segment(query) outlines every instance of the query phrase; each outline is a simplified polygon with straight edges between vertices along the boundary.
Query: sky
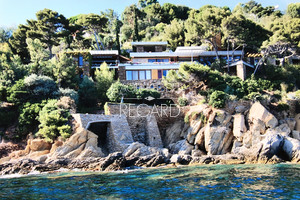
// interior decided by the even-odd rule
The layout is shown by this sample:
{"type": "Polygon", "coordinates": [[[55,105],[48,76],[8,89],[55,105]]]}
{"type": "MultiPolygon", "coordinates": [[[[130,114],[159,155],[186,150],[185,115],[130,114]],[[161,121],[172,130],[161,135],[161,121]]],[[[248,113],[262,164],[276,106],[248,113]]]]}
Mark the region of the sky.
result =
{"type": "MultiPolygon", "coordinates": [[[[80,14],[86,14],[91,13],[100,14],[100,11],[104,11],[107,9],[114,9],[120,16],[123,11],[125,7],[138,2],[138,0],[0,0],[0,27],[4,27],[7,28],[12,27],[16,27],[20,24],[25,24],[27,19],[36,19],[35,14],[36,12],[45,8],[48,8],[58,12],[68,18],[75,15],[80,14]]],[[[204,5],[210,4],[218,6],[227,6],[233,9],[239,2],[244,3],[250,1],[248,0],[203,0],[158,0],[161,5],[165,3],[172,3],[178,5],[185,5],[192,8],[198,9],[204,5]]],[[[264,6],[279,6],[279,10],[285,11],[289,3],[296,3],[298,0],[256,0],[264,6]]]]}

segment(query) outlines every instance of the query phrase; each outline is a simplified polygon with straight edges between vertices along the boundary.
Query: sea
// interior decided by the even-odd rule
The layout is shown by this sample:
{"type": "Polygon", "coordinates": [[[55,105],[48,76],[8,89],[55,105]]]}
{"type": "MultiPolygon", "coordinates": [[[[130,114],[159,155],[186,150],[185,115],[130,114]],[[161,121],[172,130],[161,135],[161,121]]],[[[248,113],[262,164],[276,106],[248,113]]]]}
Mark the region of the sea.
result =
{"type": "Polygon", "coordinates": [[[212,165],[190,166],[167,168],[159,168],[117,171],[118,172],[60,172],[48,174],[34,174],[22,176],[16,175],[4,176],[0,177],[0,199],[34,199],[64,199],[68,200],[77,199],[83,200],[88,199],[187,199],[210,199],[214,200],[223,199],[300,199],[300,164],[270,164],[262,165],[254,164],[252,165],[212,165]]]}

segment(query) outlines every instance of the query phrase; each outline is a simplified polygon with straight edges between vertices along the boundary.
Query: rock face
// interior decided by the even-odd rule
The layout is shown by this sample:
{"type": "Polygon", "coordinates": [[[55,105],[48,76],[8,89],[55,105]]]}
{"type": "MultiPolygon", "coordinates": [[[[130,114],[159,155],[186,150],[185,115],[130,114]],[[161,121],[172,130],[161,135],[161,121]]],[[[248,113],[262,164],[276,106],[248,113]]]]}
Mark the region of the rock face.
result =
{"type": "Polygon", "coordinates": [[[164,145],[167,146],[170,144],[174,143],[180,140],[181,138],[181,134],[184,124],[184,122],[180,120],[178,120],[171,126],[167,128],[165,135],[165,137],[163,137],[164,145]]]}
{"type": "Polygon", "coordinates": [[[82,129],[81,130],[74,134],[67,140],[63,146],[59,147],[52,153],[51,157],[54,158],[64,157],[69,158],[75,158],[79,156],[82,157],[100,157],[104,156],[104,154],[101,149],[97,146],[98,144],[98,136],[88,130],[82,129]]]}
{"type": "Polygon", "coordinates": [[[300,141],[296,139],[288,137],[285,137],[284,143],[282,148],[288,157],[288,159],[294,162],[299,162],[300,160],[300,141]]]}
{"type": "Polygon", "coordinates": [[[260,152],[257,152],[260,154],[258,154],[261,160],[267,160],[271,158],[279,153],[282,147],[284,142],[284,138],[282,135],[278,134],[272,134],[271,132],[267,135],[263,141],[256,146],[261,146],[260,152]]]}
{"type": "Polygon", "coordinates": [[[50,150],[52,146],[52,144],[42,139],[34,139],[32,140],[28,140],[30,141],[29,143],[29,147],[31,151],[37,151],[50,150]]]}
{"type": "MultiPolygon", "coordinates": [[[[92,116],[74,115],[81,118],[81,125],[73,135],[66,142],[58,141],[52,144],[40,139],[29,139],[25,150],[15,151],[8,157],[0,159],[0,174],[21,173],[28,173],[34,170],[42,172],[57,170],[62,167],[70,169],[99,170],[104,171],[124,169],[128,167],[152,167],[171,163],[176,164],[226,164],[255,163],[276,163],[285,161],[300,162],[300,136],[299,132],[300,116],[296,114],[296,118],[289,118],[288,114],[282,115],[275,112],[276,117],[257,101],[251,107],[251,103],[241,107],[232,106],[228,109],[221,110],[212,108],[206,105],[192,106],[187,111],[185,120],[178,119],[166,129],[161,138],[155,117],[148,117],[143,120],[143,125],[133,134],[130,130],[140,123],[137,121],[130,126],[124,117],[91,115],[92,116]],[[105,137],[101,136],[101,131],[96,134],[83,128],[82,126],[98,122],[104,119],[109,120],[105,137]],[[89,123],[90,117],[96,120],[89,123]]],[[[96,133],[98,129],[91,129],[96,133]]]]}
{"type": "Polygon", "coordinates": [[[170,144],[169,148],[171,153],[173,154],[186,155],[190,155],[194,147],[195,146],[190,145],[184,138],[183,140],[181,140],[175,143],[171,144],[170,144]]]}
{"type": "Polygon", "coordinates": [[[128,148],[124,150],[123,155],[126,157],[136,157],[145,156],[153,154],[160,154],[166,157],[170,156],[169,155],[169,153],[168,149],[164,148],[160,148],[147,146],[143,144],[138,142],[133,142],[128,148]]]}
{"type": "Polygon", "coordinates": [[[273,128],[277,127],[278,121],[273,114],[272,114],[263,106],[258,102],[255,102],[250,109],[249,114],[249,120],[253,121],[258,119],[263,121],[265,123],[266,127],[273,128]]]}
{"type": "Polygon", "coordinates": [[[300,132],[300,113],[295,116],[296,126],[296,131],[300,132]]]}
{"type": "Polygon", "coordinates": [[[224,154],[230,151],[230,147],[232,144],[233,140],[232,125],[232,121],[231,123],[232,116],[224,111],[220,110],[215,110],[209,118],[208,124],[206,126],[204,136],[205,134],[205,148],[209,156],[210,155],[217,155],[224,154]]]}
{"type": "Polygon", "coordinates": [[[233,135],[237,138],[238,141],[242,141],[243,136],[244,134],[247,130],[247,129],[245,125],[245,118],[243,114],[238,114],[234,115],[233,131],[233,135]]]}
{"type": "Polygon", "coordinates": [[[233,136],[231,130],[229,130],[225,127],[213,127],[207,126],[207,128],[205,130],[205,147],[208,153],[208,155],[217,155],[224,154],[230,151],[230,149],[229,148],[232,143],[233,136]]]}

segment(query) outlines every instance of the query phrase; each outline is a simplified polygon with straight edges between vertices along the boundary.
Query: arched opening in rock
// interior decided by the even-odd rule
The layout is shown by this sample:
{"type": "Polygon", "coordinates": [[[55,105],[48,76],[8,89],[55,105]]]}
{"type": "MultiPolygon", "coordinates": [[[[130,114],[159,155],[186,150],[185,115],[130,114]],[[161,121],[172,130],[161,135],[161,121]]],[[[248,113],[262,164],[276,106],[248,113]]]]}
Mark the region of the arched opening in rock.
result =
{"type": "Polygon", "coordinates": [[[107,155],[109,154],[108,141],[109,143],[108,137],[109,139],[110,126],[110,122],[93,122],[89,124],[87,130],[88,130],[94,133],[98,136],[98,147],[100,147],[101,148],[103,153],[107,155]]]}

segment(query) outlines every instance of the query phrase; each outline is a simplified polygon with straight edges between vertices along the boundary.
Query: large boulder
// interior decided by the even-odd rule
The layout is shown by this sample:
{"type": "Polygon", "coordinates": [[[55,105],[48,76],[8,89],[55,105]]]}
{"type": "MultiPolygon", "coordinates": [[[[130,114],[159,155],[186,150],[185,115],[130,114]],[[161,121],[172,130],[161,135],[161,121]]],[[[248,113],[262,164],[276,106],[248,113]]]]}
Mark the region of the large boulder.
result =
{"type": "Polygon", "coordinates": [[[251,107],[249,113],[249,120],[253,122],[254,120],[258,120],[258,119],[264,122],[266,126],[267,127],[271,128],[275,128],[278,124],[278,121],[275,116],[268,111],[265,107],[260,104],[260,102],[255,102],[251,107]]]}
{"type": "Polygon", "coordinates": [[[207,125],[205,131],[205,148],[208,153],[208,155],[217,155],[224,154],[230,151],[230,147],[233,141],[233,136],[232,132],[228,127],[222,126],[211,126],[207,125]]]}
{"type": "Polygon", "coordinates": [[[273,157],[273,156],[278,154],[281,150],[284,143],[284,138],[282,135],[278,134],[274,134],[271,132],[268,134],[267,134],[265,138],[261,142],[261,147],[260,151],[258,155],[259,155],[260,160],[268,160],[273,157]]]}
{"type": "Polygon", "coordinates": [[[245,118],[243,114],[236,114],[235,116],[234,114],[233,130],[233,134],[238,141],[242,141],[243,136],[244,134],[247,130],[246,126],[245,125],[245,118]]]}
{"type": "Polygon", "coordinates": [[[29,147],[31,151],[31,152],[38,151],[50,150],[52,145],[51,144],[51,143],[44,141],[46,140],[40,139],[32,139],[34,140],[30,140],[29,147]]]}
{"type": "Polygon", "coordinates": [[[191,127],[188,129],[187,140],[190,144],[194,144],[195,139],[197,134],[203,123],[202,120],[193,120],[191,123],[191,127]]]}
{"type": "Polygon", "coordinates": [[[288,124],[284,123],[285,124],[282,124],[279,126],[275,128],[275,132],[276,132],[284,136],[289,136],[291,132],[291,130],[288,124]]]}
{"type": "Polygon", "coordinates": [[[300,162],[300,141],[296,139],[289,137],[285,137],[283,145],[283,150],[288,157],[288,160],[295,162],[300,162]]]}
{"type": "Polygon", "coordinates": [[[294,130],[296,126],[296,120],[293,118],[286,118],[285,121],[288,125],[290,129],[290,130],[294,130]]]}
{"type": "Polygon", "coordinates": [[[214,110],[212,114],[209,117],[208,122],[214,126],[224,126],[228,127],[232,125],[231,118],[232,120],[232,115],[231,115],[225,111],[223,110],[215,109],[217,110],[214,110]]]}
{"type": "MultiPolygon", "coordinates": [[[[261,162],[265,163],[269,160],[275,155],[279,154],[282,150],[282,148],[284,141],[284,137],[281,135],[272,131],[268,131],[262,138],[260,142],[254,143],[251,142],[251,145],[248,146],[236,140],[233,144],[232,153],[237,154],[243,155],[249,162],[261,162]]],[[[244,141],[245,143],[245,137],[244,139],[243,143],[244,141]]],[[[249,133],[252,134],[251,132],[249,133]]],[[[252,135],[250,136],[253,137],[252,135]]]]}
{"type": "Polygon", "coordinates": [[[232,150],[230,151],[234,154],[238,154],[239,152],[239,148],[243,146],[243,145],[240,141],[239,142],[236,138],[233,143],[232,150]]]}
{"type": "Polygon", "coordinates": [[[204,150],[205,148],[204,142],[205,140],[205,131],[206,127],[202,127],[197,134],[195,138],[194,145],[197,145],[199,148],[204,150]]]}
{"type": "Polygon", "coordinates": [[[174,121],[173,125],[168,128],[167,129],[165,135],[163,137],[163,141],[166,147],[167,146],[181,139],[181,133],[184,126],[184,122],[180,120],[175,122],[174,121]]]}
{"type": "Polygon", "coordinates": [[[300,140],[300,132],[298,131],[294,131],[296,130],[292,131],[292,137],[298,140],[300,140]]]}
{"type": "Polygon", "coordinates": [[[85,129],[81,129],[74,134],[61,146],[56,148],[56,150],[52,153],[51,157],[54,158],[62,157],[63,156],[69,158],[75,158],[79,156],[79,158],[87,157],[90,156],[101,157],[105,156],[101,149],[96,145],[98,145],[98,141],[97,140],[98,136],[95,134],[85,129]]]}
{"type": "Polygon", "coordinates": [[[191,153],[194,148],[194,146],[189,144],[184,138],[183,140],[181,140],[175,143],[169,145],[170,152],[173,154],[186,155],[191,155],[191,153]]]}
{"type": "Polygon", "coordinates": [[[144,144],[138,142],[134,142],[128,146],[128,148],[123,151],[123,155],[126,157],[138,157],[152,155],[152,154],[161,155],[167,158],[168,157],[170,156],[169,153],[168,149],[164,148],[153,147],[147,146],[144,144]]]}

